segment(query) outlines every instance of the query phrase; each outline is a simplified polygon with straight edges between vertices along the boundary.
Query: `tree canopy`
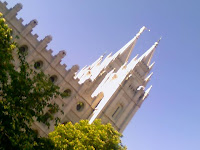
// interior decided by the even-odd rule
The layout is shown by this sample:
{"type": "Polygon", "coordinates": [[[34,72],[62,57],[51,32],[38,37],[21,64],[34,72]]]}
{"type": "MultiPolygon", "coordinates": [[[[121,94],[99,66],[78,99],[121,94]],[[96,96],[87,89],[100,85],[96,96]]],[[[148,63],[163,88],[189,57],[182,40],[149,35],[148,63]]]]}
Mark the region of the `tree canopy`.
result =
{"type": "Polygon", "coordinates": [[[58,149],[65,150],[70,150],[74,149],[79,150],[122,150],[126,149],[126,147],[122,145],[120,138],[122,136],[118,131],[113,128],[111,124],[107,124],[105,125],[101,123],[101,120],[96,120],[91,124],[90,125],[88,120],[82,120],[78,123],[76,123],[73,125],[70,121],[66,124],[61,124],[57,126],[53,132],[49,133],[49,138],[55,143],[55,147],[58,149]]]}

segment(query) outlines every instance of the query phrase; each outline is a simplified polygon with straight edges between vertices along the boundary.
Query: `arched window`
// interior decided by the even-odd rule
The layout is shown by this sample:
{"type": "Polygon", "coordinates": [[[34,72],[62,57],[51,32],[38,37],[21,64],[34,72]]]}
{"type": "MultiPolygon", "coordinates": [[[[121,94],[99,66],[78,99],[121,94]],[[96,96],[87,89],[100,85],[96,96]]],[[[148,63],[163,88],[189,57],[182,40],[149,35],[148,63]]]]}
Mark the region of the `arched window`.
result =
{"type": "Polygon", "coordinates": [[[112,115],[112,118],[116,120],[116,119],[120,117],[123,107],[120,103],[116,108],[112,115]]]}
{"type": "Polygon", "coordinates": [[[55,75],[52,76],[48,79],[53,83],[55,83],[57,80],[57,76],[55,75]]]}
{"type": "Polygon", "coordinates": [[[19,48],[19,52],[23,53],[27,53],[28,51],[28,47],[25,45],[24,45],[19,48]]]}
{"type": "Polygon", "coordinates": [[[66,98],[71,96],[71,90],[70,89],[66,89],[62,94],[62,97],[66,98]]]}
{"type": "Polygon", "coordinates": [[[77,111],[82,111],[84,108],[84,103],[82,102],[78,102],[76,107],[77,111]]]}
{"type": "Polygon", "coordinates": [[[41,61],[37,61],[36,63],[35,61],[34,68],[37,69],[41,69],[43,65],[43,62],[41,61]]]}

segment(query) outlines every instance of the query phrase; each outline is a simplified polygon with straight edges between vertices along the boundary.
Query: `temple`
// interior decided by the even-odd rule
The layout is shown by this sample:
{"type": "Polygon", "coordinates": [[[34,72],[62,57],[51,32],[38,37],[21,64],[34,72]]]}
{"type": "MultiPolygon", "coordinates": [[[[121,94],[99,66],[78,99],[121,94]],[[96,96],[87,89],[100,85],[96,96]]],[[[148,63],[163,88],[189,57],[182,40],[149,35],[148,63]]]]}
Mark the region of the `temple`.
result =
{"type": "MultiPolygon", "coordinates": [[[[52,55],[52,50],[46,48],[48,44],[52,39],[52,36],[47,36],[42,40],[38,40],[38,34],[33,35],[32,32],[33,28],[37,25],[37,20],[33,20],[29,23],[25,25],[22,24],[23,20],[16,17],[17,13],[22,9],[22,5],[18,4],[9,10],[7,7],[7,3],[0,2],[0,11],[3,13],[9,27],[13,29],[13,34],[18,36],[17,42],[21,49],[28,51],[27,61],[33,66],[35,70],[42,69],[45,74],[49,75],[52,82],[60,87],[61,92],[65,92],[67,97],[63,98],[58,97],[52,100],[58,104],[64,113],[65,114],[58,113],[54,114],[55,117],[59,116],[61,119],[61,123],[65,123],[70,121],[73,123],[77,122],[82,119],[88,119],[92,123],[97,118],[101,118],[103,123],[111,123],[115,129],[122,133],[128,124],[149,94],[152,86],[146,89],[147,84],[151,78],[152,74],[151,70],[154,64],[151,60],[160,40],[154,43],[144,54],[139,57],[138,55],[133,58],[130,58],[132,52],[141,34],[147,29],[143,26],[136,35],[124,46],[114,54],[111,53],[106,56],[101,56],[92,64],[81,69],[76,65],[69,69],[66,69],[66,64],[59,64],[66,54],[66,52],[62,50],[55,56],[52,55]]],[[[51,125],[48,129],[43,123],[35,122],[33,126],[34,129],[38,130],[40,136],[47,136],[49,132],[54,130],[54,121],[49,120],[51,125]]],[[[47,109],[45,113],[50,113],[47,109]]]]}

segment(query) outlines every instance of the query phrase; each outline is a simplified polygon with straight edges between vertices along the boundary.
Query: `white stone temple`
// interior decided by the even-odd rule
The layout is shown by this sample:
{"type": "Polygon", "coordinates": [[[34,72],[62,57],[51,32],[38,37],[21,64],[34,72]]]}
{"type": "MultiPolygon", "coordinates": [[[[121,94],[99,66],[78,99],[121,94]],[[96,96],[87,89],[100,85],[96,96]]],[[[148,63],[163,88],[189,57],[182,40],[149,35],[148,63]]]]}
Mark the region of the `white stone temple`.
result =
{"type": "MultiPolygon", "coordinates": [[[[152,86],[146,89],[146,86],[150,79],[153,73],[150,73],[155,62],[151,63],[152,57],[159,42],[155,42],[151,48],[145,52],[142,56],[138,57],[138,55],[131,59],[130,57],[133,49],[138,39],[146,28],[142,27],[135,37],[127,43],[127,44],[114,54],[110,54],[107,56],[101,56],[92,64],[83,68],[79,71],[79,67],[75,65],[70,69],[66,70],[66,64],[60,64],[62,58],[66,55],[66,51],[61,51],[53,57],[51,49],[46,49],[48,43],[52,40],[51,36],[47,36],[42,40],[38,41],[38,34],[33,35],[32,32],[33,28],[37,25],[37,21],[33,20],[29,23],[25,25],[22,24],[23,20],[16,17],[17,13],[22,9],[22,5],[18,4],[9,10],[7,7],[7,3],[0,2],[0,12],[3,13],[8,25],[13,29],[13,34],[18,36],[17,42],[21,50],[28,51],[27,61],[37,70],[42,69],[45,74],[49,75],[52,82],[60,87],[61,92],[65,92],[67,96],[64,98],[58,98],[52,100],[58,104],[65,114],[57,113],[55,115],[61,117],[61,123],[65,123],[70,121],[73,123],[77,122],[82,119],[87,119],[91,122],[100,117],[103,123],[111,123],[118,131],[122,133],[128,124],[149,94],[152,86]]],[[[37,130],[41,136],[46,136],[49,132],[54,130],[54,122],[50,121],[51,125],[49,129],[42,123],[35,122],[33,128],[37,130]]],[[[48,110],[46,110],[47,114],[48,110]]]]}

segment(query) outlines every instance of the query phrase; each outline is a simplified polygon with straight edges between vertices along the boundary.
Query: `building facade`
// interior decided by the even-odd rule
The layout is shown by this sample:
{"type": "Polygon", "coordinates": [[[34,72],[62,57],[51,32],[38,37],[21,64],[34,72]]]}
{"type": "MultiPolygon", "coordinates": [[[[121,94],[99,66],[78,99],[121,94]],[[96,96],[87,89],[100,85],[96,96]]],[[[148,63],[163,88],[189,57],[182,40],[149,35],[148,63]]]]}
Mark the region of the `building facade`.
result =
{"type": "MultiPolygon", "coordinates": [[[[52,40],[51,36],[47,36],[42,40],[38,41],[38,34],[33,35],[32,32],[33,28],[37,25],[37,20],[33,20],[29,23],[25,25],[22,24],[23,19],[17,19],[16,16],[18,12],[22,9],[22,5],[18,4],[9,10],[7,7],[7,3],[0,2],[0,12],[2,12],[8,24],[13,30],[13,34],[18,36],[17,42],[21,50],[28,51],[27,61],[36,69],[42,69],[45,74],[49,75],[52,82],[60,87],[61,92],[65,92],[66,94],[65,98],[56,98],[52,101],[58,104],[64,113],[64,114],[59,113],[55,114],[56,118],[58,115],[61,119],[61,123],[65,123],[69,121],[73,123],[77,122],[82,119],[88,119],[92,123],[97,118],[101,118],[103,123],[111,123],[120,133],[124,130],[143,102],[147,97],[152,86],[145,90],[146,86],[152,75],[151,70],[154,64],[151,60],[159,41],[154,43],[154,45],[141,56],[137,56],[128,61],[132,51],[138,39],[146,28],[143,26],[133,39],[127,43],[127,44],[114,54],[110,54],[107,56],[101,56],[91,65],[84,67],[79,72],[79,67],[76,65],[66,71],[66,64],[60,64],[62,58],[66,55],[66,51],[61,51],[55,56],[52,55],[52,50],[46,50],[48,43],[52,40]]],[[[33,128],[37,130],[41,136],[45,136],[54,129],[54,122],[50,120],[51,124],[50,128],[47,128],[44,124],[36,122],[34,123],[33,128]]],[[[47,114],[48,110],[46,110],[47,114]]]]}

